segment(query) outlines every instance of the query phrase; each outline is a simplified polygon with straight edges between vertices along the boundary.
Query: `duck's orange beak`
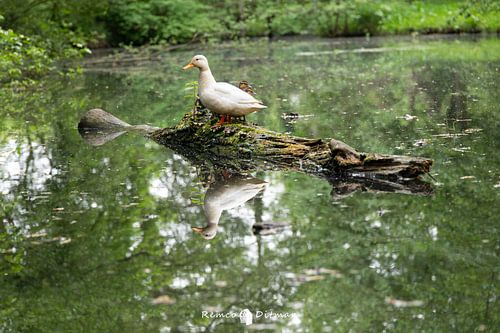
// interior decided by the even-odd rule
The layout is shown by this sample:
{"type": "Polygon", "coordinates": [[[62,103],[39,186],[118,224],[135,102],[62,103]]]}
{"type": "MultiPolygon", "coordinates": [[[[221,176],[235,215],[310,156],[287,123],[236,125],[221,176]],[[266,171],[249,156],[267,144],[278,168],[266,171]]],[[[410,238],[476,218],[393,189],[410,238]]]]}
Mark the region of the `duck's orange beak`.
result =
{"type": "Polygon", "coordinates": [[[187,64],[187,65],[183,67],[183,70],[185,70],[195,67],[192,63],[191,63],[187,64]]]}
{"type": "Polygon", "coordinates": [[[192,231],[200,234],[202,233],[204,229],[201,227],[191,227],[192,231]]]}

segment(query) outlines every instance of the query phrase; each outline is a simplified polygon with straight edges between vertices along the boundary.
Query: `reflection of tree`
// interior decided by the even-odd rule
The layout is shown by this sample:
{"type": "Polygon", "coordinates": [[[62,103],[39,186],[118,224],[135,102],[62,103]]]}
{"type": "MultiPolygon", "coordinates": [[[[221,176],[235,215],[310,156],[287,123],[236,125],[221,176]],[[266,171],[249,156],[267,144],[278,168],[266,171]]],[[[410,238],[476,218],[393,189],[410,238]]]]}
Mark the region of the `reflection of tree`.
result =
{"type": "MultiPolygon", "coordinates": [[[[440,64],[432,63],[432,65],[426,64],[417,71],[413,73],[416,85],[421,88],[423,93],[427,96],[429,107],[428,111],[439,113],[446,110],[446,121],[449,126],[454,125],[457,119],[463,119],[468,117],[467,108],[467,89],[466,82],[463,77],[463,73],[456,68],[452,64],[444,63],[440,64]]],[[[461,122],[461,129],[464,129],[464,124],[461,122]]]]}

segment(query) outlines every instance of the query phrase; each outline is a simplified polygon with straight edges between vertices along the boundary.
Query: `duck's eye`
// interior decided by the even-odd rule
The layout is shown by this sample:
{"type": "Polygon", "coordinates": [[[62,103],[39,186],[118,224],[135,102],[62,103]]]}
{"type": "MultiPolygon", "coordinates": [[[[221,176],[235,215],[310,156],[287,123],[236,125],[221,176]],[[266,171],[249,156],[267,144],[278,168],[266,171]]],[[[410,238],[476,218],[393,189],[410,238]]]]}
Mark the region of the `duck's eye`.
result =
{"type": "Polygon", "coordinates": [[[201,59],[197,58],[196,57],[195,61],[199,61],[201,59]]]}

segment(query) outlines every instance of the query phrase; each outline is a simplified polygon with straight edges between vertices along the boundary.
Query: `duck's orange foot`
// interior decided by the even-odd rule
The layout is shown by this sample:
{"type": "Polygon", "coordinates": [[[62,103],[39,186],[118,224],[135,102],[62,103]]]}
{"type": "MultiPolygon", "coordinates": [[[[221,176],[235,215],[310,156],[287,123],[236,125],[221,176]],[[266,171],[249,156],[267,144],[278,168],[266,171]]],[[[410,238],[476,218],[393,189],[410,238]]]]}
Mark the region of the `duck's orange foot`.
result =
{"type": "Polygon", "coordinates": [[[224,125],[225,120],[225,116],[223,115],[222,115],[217,123],[210,128],[214,129],[220,127],[223,123],[224,125]]]}
{"type": "Polygon", "coordinates": [[[231,116],[228,116],[222,115],[217,123],[210,128],[214,129],[217,128],[224,124],[224,123],[228,123],[231,122],[231,116]]]}

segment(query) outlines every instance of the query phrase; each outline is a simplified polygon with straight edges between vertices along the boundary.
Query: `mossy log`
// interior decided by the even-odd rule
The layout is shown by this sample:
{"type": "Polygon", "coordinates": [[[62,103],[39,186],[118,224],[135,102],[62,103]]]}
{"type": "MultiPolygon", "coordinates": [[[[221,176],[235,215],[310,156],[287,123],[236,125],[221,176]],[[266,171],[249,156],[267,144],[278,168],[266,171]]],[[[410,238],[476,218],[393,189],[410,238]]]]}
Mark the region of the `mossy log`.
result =
{"type": "Polygon", "coordinates": [[[242,122],[231,123],[213,128],[215,121],[208,110],[197,106],[193,112],[186,114],[177,126],[154,131],[147,136],[158,143],[177,150],[181,149],[186,154],[190,155],[194,154],[204,159],[210,159],[213,164],[234,169],[240,171],[247,169],[254,169],[258,166],[266,169],[303,171],[310,173],[322,173],[332,176],[362,175],[366,177],[371,176],[390,176],[400,178],[415,178],[430,171],[432,160],[427,158],[392,155],[385,155],[373,153],[361,153],[344,143],[334,139],[317,139],[305,138],[279,133],[257,126],[242,122]]]}
{"type": "Polygon", "coordinates": [[[100,109],[90,110],[82,119],[79,124],[80,133],[90,144],[99,145],[115,137],[108,131],[113,130],[120,133],[130,131],[139,132],[158,143],[170,148],[209,172],[225,169],[237,173],[246,173],[259,170],[299,171],[328,179],[333,187],[332,196],[341,197],[356,191],[387,192],[425,194],[432,194],[432,187],[427,183],[420,181],[418,177],[429,172],[433,161],[427,158],[358,152],[353,148],[342,142],[334,139],[320,139],[304,138],[276,132],[242,121],[237,121],[213,128],[217,120],[212,113],[197,103],[191,112],[187,113],[175,127],[161,129],[146,125],[130,125],[100,109]],[[101,134],[104,139],[98,139],[101,134]]]}

